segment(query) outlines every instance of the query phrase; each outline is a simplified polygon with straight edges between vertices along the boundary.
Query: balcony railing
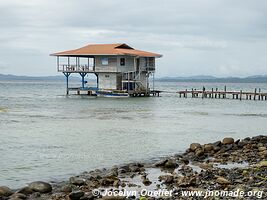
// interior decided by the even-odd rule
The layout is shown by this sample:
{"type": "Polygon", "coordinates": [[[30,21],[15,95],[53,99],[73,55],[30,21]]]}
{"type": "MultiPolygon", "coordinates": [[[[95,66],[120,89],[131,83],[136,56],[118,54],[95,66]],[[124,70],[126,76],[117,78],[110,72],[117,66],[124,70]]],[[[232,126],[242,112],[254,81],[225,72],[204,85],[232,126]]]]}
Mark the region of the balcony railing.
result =
{"type": "Polygon", "coordinates": [[[63,64],[58,66],[58,71],[61,72],[94,72],[94,66],[82,65],[73,65],[63,64]]]}

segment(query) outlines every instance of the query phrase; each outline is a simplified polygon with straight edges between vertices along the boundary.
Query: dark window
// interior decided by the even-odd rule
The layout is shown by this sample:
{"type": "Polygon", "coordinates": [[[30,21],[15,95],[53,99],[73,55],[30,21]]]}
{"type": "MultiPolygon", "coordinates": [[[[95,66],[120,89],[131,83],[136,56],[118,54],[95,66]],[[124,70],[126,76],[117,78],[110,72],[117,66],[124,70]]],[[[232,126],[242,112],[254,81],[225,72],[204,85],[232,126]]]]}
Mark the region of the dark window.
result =
{"type": "Polygon", "coordinates": [[[120,64],[121,66],[125,66],[125,58],[120,58],[120,64]]]}
{"type": "Polygon", "coordinates": [[[148,65],[150,66],[154,66],[154,58],[152,57],[153,58],[150,57],[148,61],[148,65]]]}
{"type": "Polygon", "coordinates": [[[106,78],[109,78],[109,75],[105,75],[106,78]]]}

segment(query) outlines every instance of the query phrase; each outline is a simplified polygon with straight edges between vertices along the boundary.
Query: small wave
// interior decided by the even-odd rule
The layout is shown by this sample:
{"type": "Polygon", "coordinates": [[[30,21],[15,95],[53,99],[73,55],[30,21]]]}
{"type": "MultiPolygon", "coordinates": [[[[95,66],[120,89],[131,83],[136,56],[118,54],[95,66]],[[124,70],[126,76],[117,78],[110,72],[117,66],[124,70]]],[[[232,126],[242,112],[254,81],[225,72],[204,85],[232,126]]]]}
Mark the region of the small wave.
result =
{"type": "Polygon", "coordinates": [[[249,113],[242,113],[240,114],[223,114],[225,115],[234,116],[249,117],[267,117],[267,114],[263,114],[249,113]]]}
{"type": "Polygon", "coordinates": [[[209,113],[207,112],[193,111],[189,112],[184,112],[184,114],[197,115],[203,115],[201,116],[205,115],[209,115],[209,113]]]}
{"type": "Polygon", "coordinates": [[[9,110],[7,108],[1,107],[0,108],[0,113],[3,112],[7,112],[9,110]]]}

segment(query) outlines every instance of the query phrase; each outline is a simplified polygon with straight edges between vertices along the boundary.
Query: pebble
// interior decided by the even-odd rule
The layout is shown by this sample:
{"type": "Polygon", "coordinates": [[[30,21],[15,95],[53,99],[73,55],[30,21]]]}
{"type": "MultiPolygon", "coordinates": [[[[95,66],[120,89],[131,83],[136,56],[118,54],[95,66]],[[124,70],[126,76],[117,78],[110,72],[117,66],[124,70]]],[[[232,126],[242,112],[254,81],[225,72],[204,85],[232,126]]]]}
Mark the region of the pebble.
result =
{"type": "Polygon", "coordinates": [[[218,177],[216,181],[218,183],[224,185],[225,185],[232,183],[228,180],[222,177],[218,177]]]}

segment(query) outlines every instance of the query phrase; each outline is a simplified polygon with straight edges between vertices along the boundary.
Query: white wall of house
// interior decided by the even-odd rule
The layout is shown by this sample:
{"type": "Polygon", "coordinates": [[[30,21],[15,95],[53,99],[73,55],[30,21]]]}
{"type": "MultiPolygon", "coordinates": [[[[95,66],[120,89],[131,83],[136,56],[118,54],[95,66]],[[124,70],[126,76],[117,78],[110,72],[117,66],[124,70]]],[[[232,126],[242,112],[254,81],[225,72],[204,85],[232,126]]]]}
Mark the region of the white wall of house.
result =
{"type": "Polygon", "coordinates": [[[123,72],[134,71],[134,57],[126,56],[118,56],[117,58],[117,62],[118,72],[123,72]],[[121,58],[124,58],[125,60],[125,65],[123,66],[122,67],[120,62],[121,58]]]}
{"type": "Polygon", "coordinates": [[[117,56],[95,56],[95,71],[98,72],[117,72],[117,56]],[[103,64],[103,60],[104,60],[106,59],[108,60],[107,64],[103,64]]]}
{"type": "Polygon", "coordinates": [[[100,73],[98,74],[99,82],[99,89],[115,89],[113,90],[117,89],[117,74],[115,73],[100,73]]]}

